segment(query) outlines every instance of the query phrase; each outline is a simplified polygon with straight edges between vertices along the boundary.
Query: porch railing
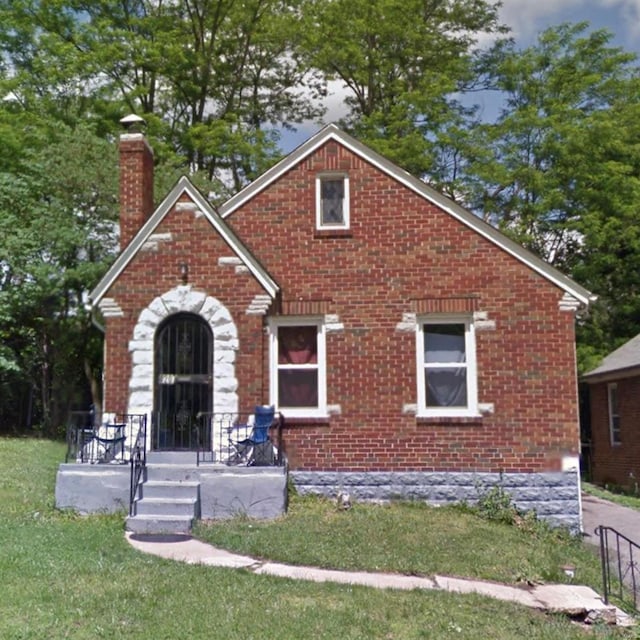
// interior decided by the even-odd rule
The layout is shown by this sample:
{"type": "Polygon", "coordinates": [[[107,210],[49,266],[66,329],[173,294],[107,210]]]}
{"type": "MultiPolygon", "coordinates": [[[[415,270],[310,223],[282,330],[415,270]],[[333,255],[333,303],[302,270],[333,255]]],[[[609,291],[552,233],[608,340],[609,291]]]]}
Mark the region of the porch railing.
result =
{"type": "Polygon", "coordinates": [[[136,498],[141,481],[144,480],[143,476],[146,466],[146,446],[147,428],[146,415],[140,417],[144,419],[139,426],[136,439],[131,450],[130,466],[131,464],[130,483],[129,515],[135,515],[136,498]]]}
{"type": "Polygon", "coordinates": [[[67,447],[65,462],[126,464],[130,461],[131,447],[127,447],[127,443],[134,442],[142,430],[146,435],[146,415],[132,414],[111,414],[109,420],[102,424],[96,424],[94,412],[72,412],[69,416],[66,435],[67,447]]]}
{"type": "Polygon", "coordinates": [[[66,439],[67,448],[65,456],[65,462],[73,461],[84,462],[84,450],[89,441],[94,437],[95,431],[95,413],[92,411],[76,411],[70,413],[67,420],[66,439]]]}
{"type": "Polygon", "coordinates": [[[165,450],[196,450],[198,446],[198,419],[187,412],[180,412],[176,413],[155,411],[152,414],[151,445],[151,449],[160,451],[165,450]]]}
{"type": "Polygon", "coordinates": [[[221,463],[231,465],[254,464],[258,466],[282,466],[286,463],[283,448],[282,430],[284,426],[284,416],[277,411],[269,431],[269,441],[262,446],[242,445],[243,441],[250,440],[253,430],[252,422],[253,413],[214,412],[214,413],[203,413],[198,416],[197,427],[197,465],[206,462],[221,463]]]}
{"type": "Polygon", "coordinates": [[[638,563],[640,559],[640,545],[611,527],[599,526],[595,531],[600,540],[600,549],[603,583],[603,600],[608,604],[611,595],[615,595],[623,601],[625,600],[625,593],[631,592],[634,608],[638,611],[640,604],[640,567],[638,563]],[[617,583],[617,587],[614,591],[614,579],[617,583]]]}

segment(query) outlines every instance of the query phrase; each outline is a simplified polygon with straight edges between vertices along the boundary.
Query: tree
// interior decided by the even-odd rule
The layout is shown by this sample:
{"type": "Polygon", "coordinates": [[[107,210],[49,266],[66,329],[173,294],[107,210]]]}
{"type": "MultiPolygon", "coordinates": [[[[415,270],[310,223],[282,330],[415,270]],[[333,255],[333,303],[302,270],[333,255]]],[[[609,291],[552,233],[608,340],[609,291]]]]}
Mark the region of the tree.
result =
{"type": "MultiPolygon", "coordinates": [[[[14,141],[18,155],[0,170],[0,333],[4,338],[4,360],[0,359],[0,384],[4,387],[17,386],[22,401],[27,398],[28,409],[14,410],[13,420],[21,418],[30,424],[38,422],[46,429],[58,427],[70,405],[88,404],[90,393],[83,394],[82,389],[89,389],[94,402],[99,403],[101,356],[100,337],[85,308],[87,293],[98,281],[117,250],[116,219],[116,163],[113,145],[98,138],[87,128],[68,129],[58,126],[54,135],[50,121],[40,122],[18,110],[12,114],[16,121],[29,122],[29,135],[23,138],[21,147],[14,141]]],[[[3,414],[9,409],[3,401],[3,414]]]]}
{"type": "Polygon", "coordinates": [[[307,22],[305,47],[312,64],[332,79],[341,81],[346,92],[345,102],[348,112],[343,124],[359,138],[412,173],[441,186],[455,178],[455,154],[450,153],[450,143],[474,112],[463,107],[458,98],[460,93],[473,89],[478,78],[474,71],[474,54],[480,34],[498,34],[504,31],[498,21],[498,5],[484,0],[335,0],[331,2],[309,0],[305,8],[307,22]]]}
{"type": "Polygon", "coordinates": [[[472,132],[466,169],[467,189],[464,194],[468,205],[537,254],[571,275],[601,298],[590,319],[581,325],[581,367],[588,368],[610,349],[640,331],[640,237],[637,208],[640,185],[639,127],[640,103],[639,78],[634,56],[610,45],[611,34],[606,31],[587,32],[587,23],[554,27],[542,33],[536,44],[520,52],[512,41],[499,43],[487,59],[495,87],[502,94],[504,107],[495,122],[480,125],[472,132]]]}
{"type": "Polygon", "coordinates": [[[177,152],[189,170],[202,171],[220,188],[238,189],[264,169],[278,155],[276,127],[315,117],[320,111],[313,98],[321,88],[310,69],[302,65],[294,46],[300,37],[298,0],[180,0],[176,2],[158,2],[150,0],[0,0],[0,48],[14,75],[14,90],[28,109],[36,97],[40,104],[46,101],[50,113],[72,125],[88,113],[107,132],[127,112],[137,112],[149,121],[148,131],[161,161],[177,152]]]}

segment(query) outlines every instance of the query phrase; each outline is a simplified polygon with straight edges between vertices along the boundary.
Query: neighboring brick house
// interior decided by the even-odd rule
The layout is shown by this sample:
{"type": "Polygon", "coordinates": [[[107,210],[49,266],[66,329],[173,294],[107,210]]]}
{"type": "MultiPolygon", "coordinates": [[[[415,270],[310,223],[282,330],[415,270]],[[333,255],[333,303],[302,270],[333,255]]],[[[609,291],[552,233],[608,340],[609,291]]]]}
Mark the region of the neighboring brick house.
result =
{"type": "Polygon", "coordinates": [[[583,376],[584,381],[589,384],[591,439],[591,461],[590,470],[593,481],[599,484],[612,484],[632,490],[637,491],[640,484],[640,334],[607,356],[598,367],[583,376]]]}
{"type": "MultiPolygon", "coordinates": [[[[577,527],[579,523],[579,432],[574,337],[574,311],[589,303],[590,293],[470,213],[330,124],[219,208],[218,212],[184,176],[154,211],[151,204],[153,157],[141,133],[121,137],[121,254],[90,297],[105,331],[104,407],[107,412],[152,413],[248,412],[258,403],[274,404],[287,417],[282,441],[293,480],[301,491],[331,494],[344,487],[355,498],[415,497],[438,503],[477,498],[484,487],[500,481],[522,508],[535,507],[542,516],[577,527]],[[175,376],[164,360],[182,339],[203,355],[188,377],[175,376]]],[[[152,449],[176,442],[174,434],[164,433],[150,439],[152,449]]]]}

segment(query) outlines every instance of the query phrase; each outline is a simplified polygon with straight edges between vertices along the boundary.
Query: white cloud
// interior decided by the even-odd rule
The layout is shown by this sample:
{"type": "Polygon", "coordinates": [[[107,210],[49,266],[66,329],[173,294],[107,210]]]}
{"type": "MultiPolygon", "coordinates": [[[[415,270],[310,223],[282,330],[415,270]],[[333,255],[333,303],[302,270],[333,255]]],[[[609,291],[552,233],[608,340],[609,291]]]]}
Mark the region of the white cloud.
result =
{"type": "Polygon", "coordinates": [[[539,32],[548,27],[563,22],[572,22],[589,21],[593,28],[605,27],[617,34],[619,40],[635,46],[634,36],[640,35],[640,0],[560,0],[503,0],[503,5],[500,11],[501,19],[512,28],[514,37],[523,44],[532,41],[539,32]]]}
{"type": "MultiPolygon", "coordinates": [[[[529,0],[504,0],[500,13],[502,20],[513,30],[513,34],[516,40],[531,40],[542,29],[555,22],[552,16],[564,13],[569,9],[582,7],[586,6],[585,0],[563,0],[559,4],[558,0],[537,0],[533,2],[529,0]]],[[[575,22],[584,19],[579,17],[580,11],[576,11],[575,22]]]]}

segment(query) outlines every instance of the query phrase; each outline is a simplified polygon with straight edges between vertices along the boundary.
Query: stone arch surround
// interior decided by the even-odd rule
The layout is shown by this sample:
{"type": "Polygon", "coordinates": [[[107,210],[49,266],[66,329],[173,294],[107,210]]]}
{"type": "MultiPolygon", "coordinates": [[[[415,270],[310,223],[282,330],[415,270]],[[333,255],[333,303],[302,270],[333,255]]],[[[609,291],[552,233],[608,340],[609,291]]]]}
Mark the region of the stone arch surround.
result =
{"type": "Polygon", "coordinates": [[[206,321],[213,335],[213,407],[215,412],[225,412],[238,413],[238,384],[235,372],[235,360],[239,344],[236,326],[228,309],[218,300],[201,292],[192,290],[190,285],[183,285],[170,290],[154,299],[139,315],[129,347],[132,357],[132,369],[129,386],[128,413],[149,415],[153,409],[154,377],[154,348],[155,334],[158,327],[169,316],[179,313],[192,313],[201,317],[206,321]]]}

